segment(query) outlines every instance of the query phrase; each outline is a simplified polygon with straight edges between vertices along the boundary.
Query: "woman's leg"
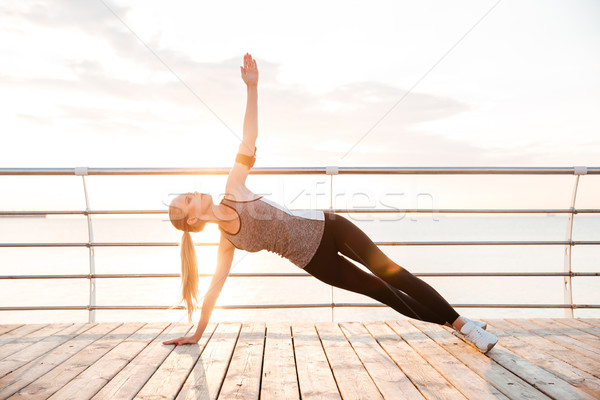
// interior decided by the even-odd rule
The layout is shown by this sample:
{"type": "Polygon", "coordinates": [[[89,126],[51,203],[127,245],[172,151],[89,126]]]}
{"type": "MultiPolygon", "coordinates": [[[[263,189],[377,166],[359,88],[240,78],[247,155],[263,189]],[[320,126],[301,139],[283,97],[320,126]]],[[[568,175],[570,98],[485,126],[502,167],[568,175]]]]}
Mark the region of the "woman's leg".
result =
{"type": "Polygon", "coordinates": [[[404,315],[412,318],[443,325],[446,319],[406,294],[393,287],[377,276],[364,271],[350,261],[335,252],[320,252],[316,260],[311,261],[304,269],[321,281],[336,287],[362,294],[377,300],[389,306],[404,315]]]}
{"type": "Polygon", "coordinates": [[[364,265],[376,275],[394,287],[402,291],[421,304],[443,317],[443,325],[446,321],[451,325],[458,319],[459,315],[447,301],[434,289],[428,284],[394,262],[382,252],[364,232],[349,220],[339,215],[334,214],[330,225],[335,239],[337,250],[348,257],[364,265]]]}

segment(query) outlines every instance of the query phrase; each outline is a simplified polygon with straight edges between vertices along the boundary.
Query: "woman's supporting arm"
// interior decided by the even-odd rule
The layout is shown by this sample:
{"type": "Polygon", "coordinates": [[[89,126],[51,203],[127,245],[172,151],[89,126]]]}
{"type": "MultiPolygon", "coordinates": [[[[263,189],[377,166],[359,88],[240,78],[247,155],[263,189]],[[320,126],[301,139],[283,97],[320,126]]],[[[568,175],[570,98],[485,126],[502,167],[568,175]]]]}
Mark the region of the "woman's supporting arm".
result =
{"type": "Polygon", "coordinates": [[[221,235],[220,243],[217,253],[217,267],[212,279],[208,290],[204,298],[201,313],[201,317],[195,333],[190,336],[185,336],[162,342],[164,345],[174,344],[178,345],[185,344],[191,344],[198,343],[203,333],[207,326],[216,302],[231,268],[234,255],[235,247],[228,239],[221,235]]]}
{"type": "Polygon", "coordinates": [[[221,234],[221,242],[225,241],[229,244],[225,246],[220,245],[217,254],[217,267],[203,301],[200,320],[196,330],[193,336],[197,342],[201,337],[208,324],[211,315],[218,298],[230,271],[234,255],[235,247],[221,234]]]}

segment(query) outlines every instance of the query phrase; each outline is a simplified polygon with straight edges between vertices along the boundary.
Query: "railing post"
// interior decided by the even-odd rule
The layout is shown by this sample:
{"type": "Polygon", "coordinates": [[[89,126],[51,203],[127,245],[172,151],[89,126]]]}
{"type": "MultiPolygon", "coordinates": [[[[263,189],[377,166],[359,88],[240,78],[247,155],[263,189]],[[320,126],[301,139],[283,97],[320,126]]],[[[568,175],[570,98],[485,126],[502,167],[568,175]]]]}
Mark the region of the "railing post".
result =
{"type": "Polygon", "coordinates": [[[96,310],[90,307],[96,306],[96,297],[95,278],[92,277],[95,273],[95,259],[93,241],[94,241],[93,234],[93,230],[91,216],[89,213],[90,209],[89,199],[86,185],[85,176],[88,175],[88,167],[79,167],[75,169],[75,175],[78,175],[82,177],[83,186],[86,208],[86,212],[88,231],[89,266],[90,277],[89,296],[88,308],[89,312],[88,322],[91,323],[96,322],[96,310]]]}
{"type": "Polygon", "coordinates": [[[565,308],[565,318],[574,318],[573,306],[572,271],[572,233],[575,205],[579,179],[580,175],[584,175],[588,172],[586,166],[580,167],[575,166],[574,169],[574,175],[576,175],[570,206],[571,212],[568,214],[569,216],[567,224],[566,239],[569,243],[565,246],[564,255],[564,271],[570,275],[564,277],[563,296],[564,294],[564,303],[571,306],[569,308],[565,308]]]}
{"type": "MultiPolygon", "coordinates": [[[[333,211],[333,175],[339,174],[339,167],[335,166],[326,166],[326,174],[330,176],[330,202],[329,209],[333,211]]],[[[330,292],[331,310],[331,322],[334,322],[334,289],[333,285],[330,285],[331,293],[330,292]]]]}

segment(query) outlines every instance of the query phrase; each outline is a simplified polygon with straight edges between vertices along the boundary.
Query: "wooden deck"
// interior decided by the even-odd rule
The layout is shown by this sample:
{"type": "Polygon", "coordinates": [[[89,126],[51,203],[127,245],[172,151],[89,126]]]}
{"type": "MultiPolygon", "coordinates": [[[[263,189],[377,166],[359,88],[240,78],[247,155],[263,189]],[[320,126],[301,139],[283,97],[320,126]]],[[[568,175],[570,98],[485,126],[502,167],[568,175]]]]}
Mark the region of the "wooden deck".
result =
{"type": "Polygon", "coordinates": [[[0,325],[0,399],[7,399],[249,399],[490,399],[600,399],[600,319],[513,319],[509,320],[488,320],[489,330],[500,336],[499,343],[485,356],[446,329],[435,325],[412,320],[332,323],[231,322],[210,324],[198,345],[162,345],[161,341],[193,333],[194,324],[147,323],[50,324],[0,325]]]}

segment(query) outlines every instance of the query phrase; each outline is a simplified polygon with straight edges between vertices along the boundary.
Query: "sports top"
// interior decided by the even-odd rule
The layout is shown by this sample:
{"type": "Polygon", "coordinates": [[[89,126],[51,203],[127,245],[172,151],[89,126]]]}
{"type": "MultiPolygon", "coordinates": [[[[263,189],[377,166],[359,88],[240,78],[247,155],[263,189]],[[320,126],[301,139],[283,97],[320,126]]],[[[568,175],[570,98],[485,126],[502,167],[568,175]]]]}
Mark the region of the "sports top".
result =
{"type": "Polygon", "coordinates": [[[233,209],[239,215],[240,225],[238,232],[232,233],[225,230],[219,226],[219,229],[223,234],[236,248],[251,252],[255,252],[265,249],[288,259],[298,267],[303,268],[307,265],[316,252],[321,240],[324,229],[324,213],[320,210],[312,210],[292,211],[261,196],[255,199],[247,201],[236,201],[224,197],[220,203],[233,209]]]}

